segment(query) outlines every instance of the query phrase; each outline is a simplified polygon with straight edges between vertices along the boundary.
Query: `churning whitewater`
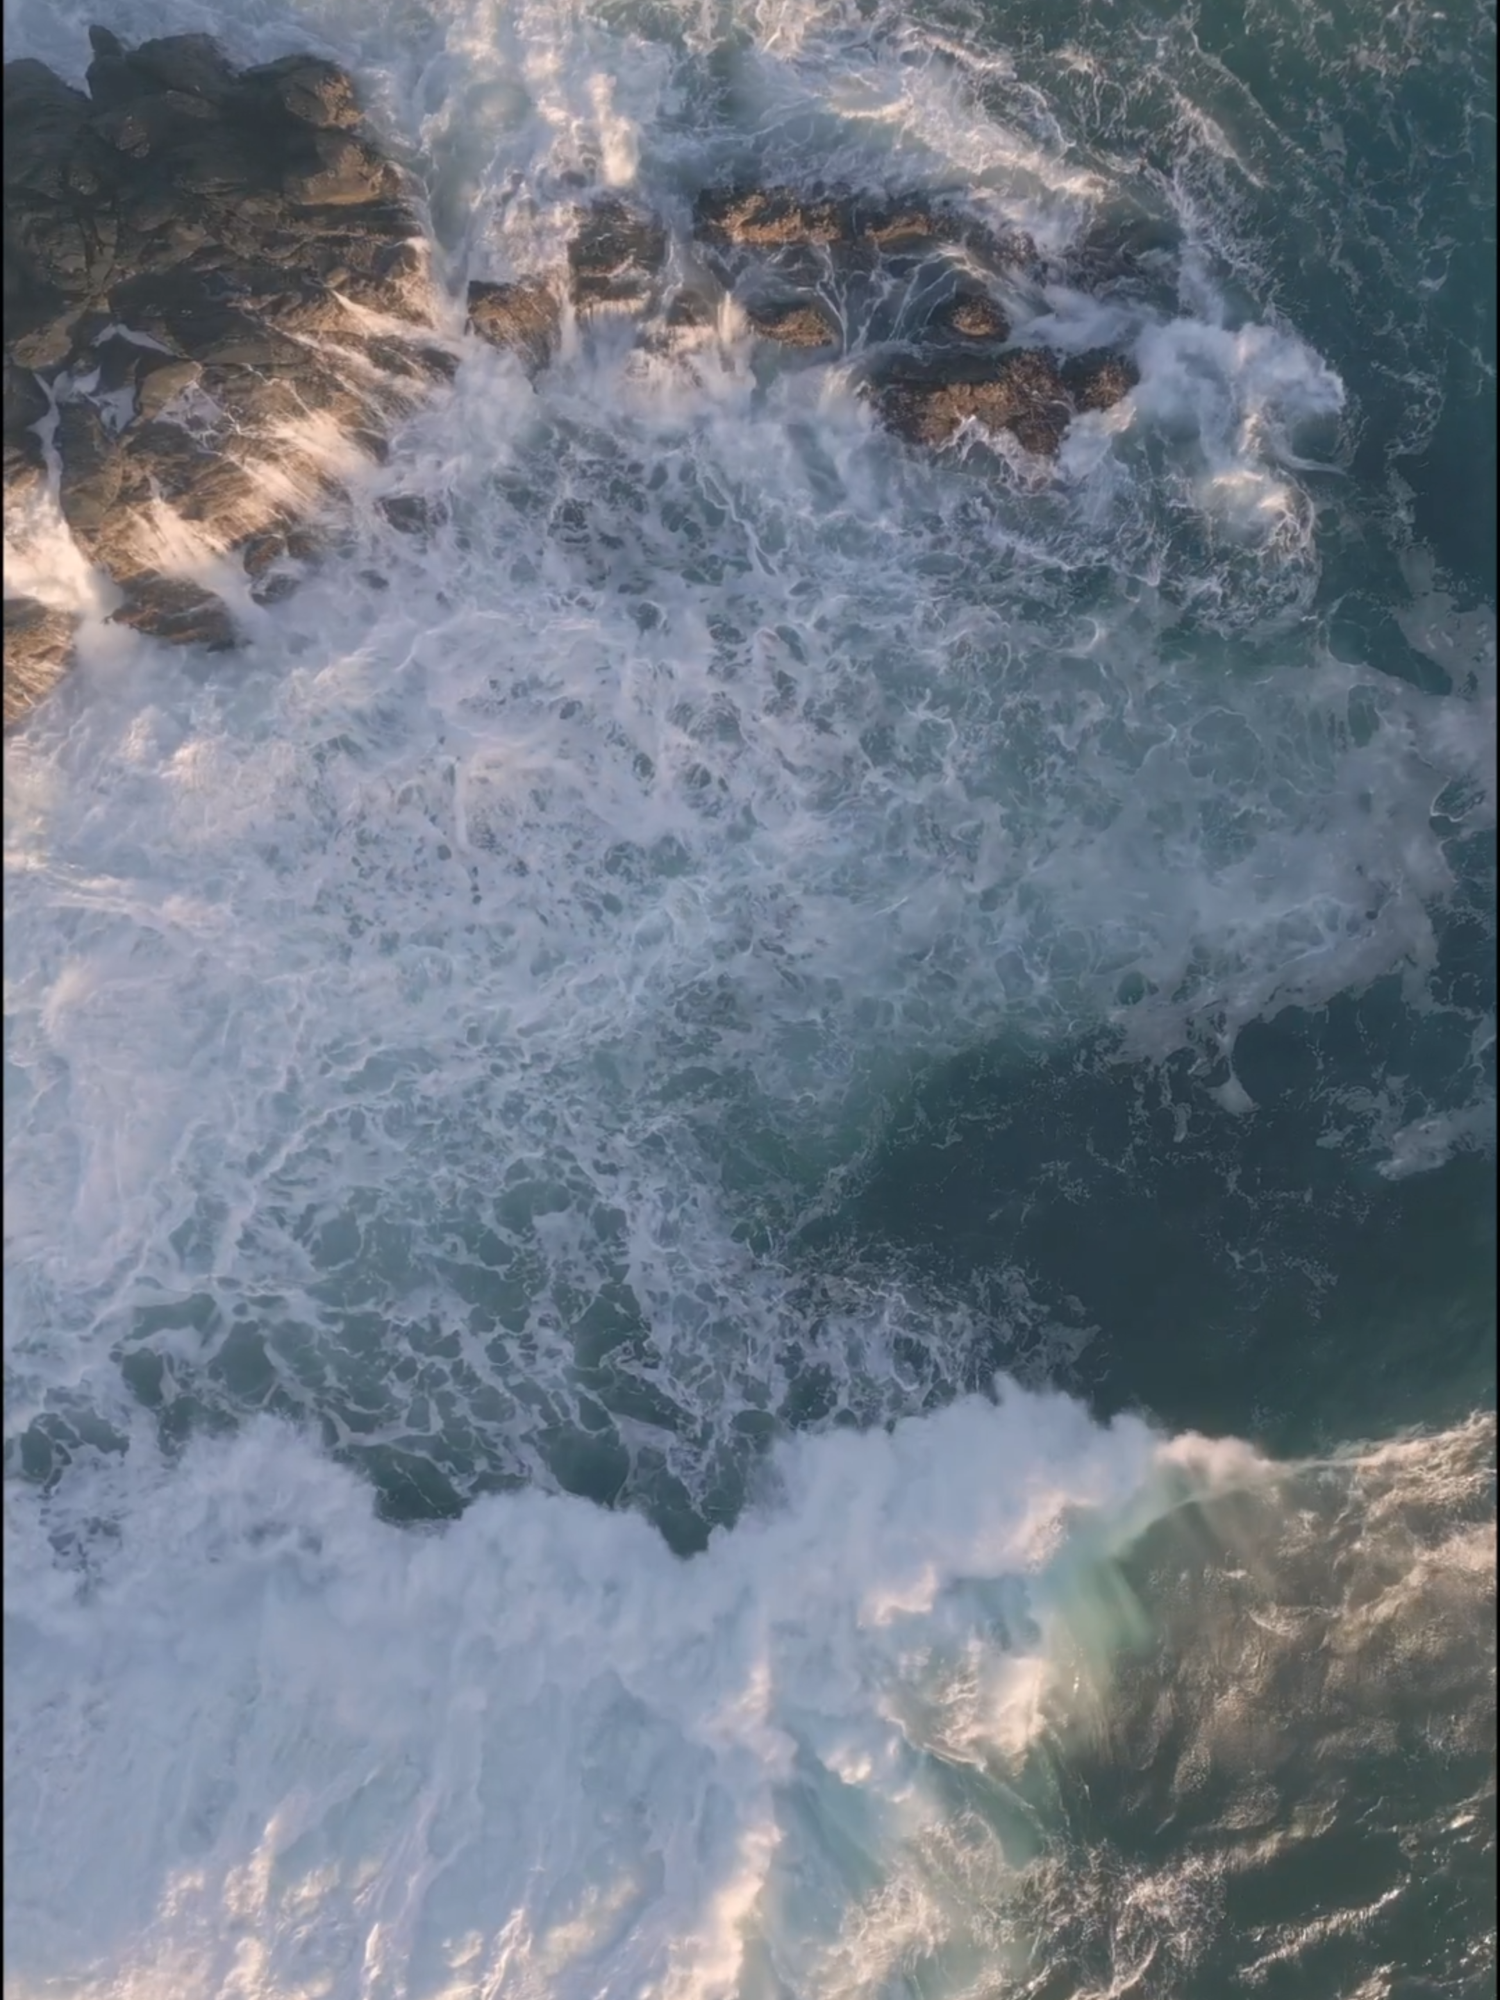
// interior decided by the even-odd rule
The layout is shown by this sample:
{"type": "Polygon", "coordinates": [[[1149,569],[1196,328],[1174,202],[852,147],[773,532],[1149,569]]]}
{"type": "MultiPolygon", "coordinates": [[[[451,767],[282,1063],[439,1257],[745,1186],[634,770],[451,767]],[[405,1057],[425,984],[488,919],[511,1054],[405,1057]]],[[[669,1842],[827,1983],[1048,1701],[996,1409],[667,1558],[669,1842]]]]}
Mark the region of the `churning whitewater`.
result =
{"type": "MultiPolygon", "coordinates": [[[[178,557],[245,625],[239,654],[174,651],[126,629],[45,489],[6,521],[6,585],[80,616],[78,664],[5,745],[6,1997],[127,2000],[945,2000],[1482,1995],[1494,1980],[1494,585],[1443,508],[1461,362],[1494,404],[1483,251],[1490,19],[1263,10],[1256,63],[1212,15],[1023,8],[265,0],[223,17],[183,0],[124,0],[108,23],[124,39],[207,30],[237,65],[308,48],[347,67],[424,197],[454,375],[369,463],[308,429],[352,499],[347,534],[294,594],[270,604],[185,525],[178,557]],[[936,452],[891,435],[863,392],[858,331],[831,357],[770,348],[732,298],[693,327],[569,310],[544,371],[465,335],[464,286],[554,272],[580,200],[624,190],[683,243],[703,188],[814,183],[949,200],[1032,240],[1054,276],[1005,302],[1022,344],[1130,355],[1135,387],[1071,422],[1054,463],[971,428],[936,452]],[[423,501],[421,534],[398,532],[391,499],[423,501]]],[[[7,52],[83,77],[89,14],[6,0],[7,52]]],[[[832,276],[819,309],[854,324],[832,276]]]]}

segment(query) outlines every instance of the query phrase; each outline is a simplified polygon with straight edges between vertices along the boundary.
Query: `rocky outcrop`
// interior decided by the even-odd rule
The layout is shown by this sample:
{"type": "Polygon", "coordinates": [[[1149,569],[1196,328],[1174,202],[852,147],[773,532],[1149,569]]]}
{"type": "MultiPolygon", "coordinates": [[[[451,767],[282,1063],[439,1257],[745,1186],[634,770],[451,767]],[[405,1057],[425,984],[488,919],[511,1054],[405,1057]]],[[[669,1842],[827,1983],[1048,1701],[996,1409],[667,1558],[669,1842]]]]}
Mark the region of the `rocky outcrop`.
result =
{"type": "Polygon", "coordinates": [[[991,431],[1009,430],[1031,453],[1046,454],[1055,451],[1073,413],[1059,369],[1049,356],[1035,349],[979,360],[953,355],[912,362],[876,381],[873,392],[879,410],[891,427],[912,442],[939,446],[952,438],[966,421],[975,420],[991,431]]]}
{"type": "Polygon", "coordinates": [[[55,684],[65,670],[71,653],[75,622],[70,616],[29,596],[6,597],[4,601],[4,723],[7,728],[30,710],[55,684]]]}
{"type": "MultiPolygon", "coordinates": [[[[96,27],[85,94],[32,60],[5,65],[5,483],[8,508],[49,473],[43,435],[51,425],[59,506],[78,544],[124,593],[115,619],[174,642],[227,646],[235,639],[230,608],[204,587],[169,571],[184,523],[207,559],[232,551],[277,549],[251,576],[255,594],[285,588],[297,523],[336,491],[335,446],[379,457],[387,428],[455,365],[430,339],[431,301],[423,234],[403,176],[366,131],[351,78],[319,57],[296,56],[237,72],[207,36],[180,35],[130,48],[96,27]]],[[[20,651],[33,627],[6,615],[6,716],[13,720],[12,678],[34,685],[20,651]]]]}
{"type": "Polygon", "coordinates": [[[948,336],[967,341],[1003,342],[1009,337],[1009,321],[1000,306],[985,293],[961,290],[937,308],[929,322],[929,331],[940,336],[948,336]]]}
{"type": "Polygon", "coordinates": [[[999,236],[958,207],[916,198],[895,199],[836,189],[799,190],[775,185],[705,189],[694,205],[694,234],[699,242],[712,252],[791,252],[818,249],[837,257],[921,256],[942,245],[963,245],[997,268],[1019,268],[1036,263],[1036,248],[1022,232],[999,236]]]}
{"type": "Polygon", "coordinates": [[[1081,411],[1105,409],[1128,393],[1136,378],[1134,368],[1119,356],[1098,355],[1061,363],[1040,349],[1028,348],[982,356],[955,351],[932,353],[897,364],[875,378],[871,388],[877,407],[890,427],[913,442],[936,447],[950,441],[966,422],[974,422],[992,433],[1010,432],[1027,452],[1046,457],[1055,454],[1070,423],[1081,411]]]}
{"type": "MultiPolygon", "coordinates": [[[[77,544],[115,586],[114,621],[172,642],[224,649],[237,643],[234,609],[204,581],[237,556],[249,600],[274,603],[318,554],[349,453],[380,459],[389,427],[456,369],[455,357],[434,340],[428,259],[411,189],[366,128],[352,80],[332,63],[303,55],[237,71],[208,37],[183,34],[129,48],[98,27],[84,92],[32,60],[5,66],[5,491],[8,510],[50,487],[77,544]]],[[[604,309],[634,314],[660,346],[712,328],[731,297],[761,341],[813,355],[847,352],[892,429],[920,445],[943,445],[969,421],[1052,453],[1075,415],[1115,404],[1136,380],[1129,362],[1105,353],[1065,359],[1012,343],[1012,320],[1037,309],[1042,266],[1032,243],[940,198],[876,196],[834,187],[739,186],[704,190],[676,244],[660,217],[614,194],[577,208],[563,270],[468,287],[468,330],[540,373],[557,355],[568,305],[580,323],[604,309]]],[[[6,601],[6,721],[14,720],[57,677],[71,644],[72,620],[30,599],[6,601]]],[[[393,495],[381,504],[390,527],[421,538],[442,522],[417,496],[393,495]]]]}
{"type": "Polygon", "coordinates": [[[1065,360],[1031,346],[1011,348],[1012,320],[1000,295],[1037,284],[1043,265],[1025,233],[988,227],[959,207],[931,199],[875,197],[846,190],[735,186],[707,190],[698,197],[693,214],[694,240],[719,280],[745,297],[747,318],[761,336],[812,349],[839,343],[842,331],[819,293],[831,284],[848,308],[851,348],[866,348],[865,381],[875,406],[892,429],[916,444],[942,446],[971,420],[990,432],[1007,432],[1034,455],[1053,455],[1074,416],[1116,404],[1134,386],[1136,371],[1123,356],[1096,354],[1065,360]],[[905,300],[936,297],[913,335],[905,300]],[[757,299],[778,284],[786,294],[767,307],[757,299]]]}
{"type": "Polygon", "coordinates": [[[515,352],[533,373],[545,366],[552,357],[560,330],[562,306],[556,290],[542,280],[528,279],[508,283],[470,282],[467,295],[468,329],[492,345],[515,352]]]}
{"type": "Polygon", "coordinates": [[[1081,412],[1105,410],[1123,400],[1139,382],[1139,371],[1127,357],[1100,349],[1064,361],[1059,372],[1075,408],[1081,412]]]}
{"type": "Polygon", "coordinates": [[[840,329],[825,308],[815,304],[794,301],[754,305],[747,308],[747,316],[754,331],[763,338],[796,348],[821,349],[836,345],[840,338],[840,329]]]}

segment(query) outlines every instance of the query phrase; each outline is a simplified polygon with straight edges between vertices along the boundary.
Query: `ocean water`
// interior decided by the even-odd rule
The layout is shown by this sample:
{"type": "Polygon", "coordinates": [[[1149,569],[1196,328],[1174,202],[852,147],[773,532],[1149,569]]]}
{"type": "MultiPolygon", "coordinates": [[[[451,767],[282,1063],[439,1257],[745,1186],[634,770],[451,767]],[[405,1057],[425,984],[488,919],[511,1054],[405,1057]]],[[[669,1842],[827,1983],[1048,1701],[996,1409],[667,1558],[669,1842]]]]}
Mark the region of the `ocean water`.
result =
{"type": "MultiPolygon", "coordinates": [[[[1495,1991],[1495,89],[1491,8],[1085,5],[547,4],[126,0],[107,23],[126,38],[206,28],[240,61],[311,46],[350,66],[426,193],[455,345],[465,281],[552,268],[581,190],[628,190],[684,231],[695,191],[731,174],[943,192],[1035,236],[1055,274],[1008,302],[1033,339],[1129,349],[1142,379],[1126,404],[1075,423],[1054,470],[973,439],[923,457],[880,431],[846,362],[767,353],[734,315],[675,339],[607,314],[573,326],[544,377],[466,344],[457,381],[355,478],[348,544],[226,659],[177,656],[104,623],[108,602],[46,514],[6,525],[8,578],[86,612],[79,670],[5,747],[5,1995],[127,2000],[959,2000],[1479,2000],[1495,1991]],[[376,503],[396,491],[443,503],[427,540],[395,534],[376,503]]],[[[82,75],[87,14],[6,0],[6,48],[82,75]]]]}

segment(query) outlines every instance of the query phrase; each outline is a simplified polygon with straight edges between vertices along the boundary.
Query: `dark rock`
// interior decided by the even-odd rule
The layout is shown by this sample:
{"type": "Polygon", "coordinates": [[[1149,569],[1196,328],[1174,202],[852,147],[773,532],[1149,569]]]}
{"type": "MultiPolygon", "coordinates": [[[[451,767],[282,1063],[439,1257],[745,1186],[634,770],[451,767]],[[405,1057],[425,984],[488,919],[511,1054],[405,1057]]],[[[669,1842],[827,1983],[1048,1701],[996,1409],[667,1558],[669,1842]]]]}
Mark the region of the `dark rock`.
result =
{"type": "Polygon", "coordinates": [[[666,232],[654,218],[631,208],[611,196],[581,212],[578,230],[569,246],[568,256],[574,301],[581,309],[613,303],[640,303],[663,268],[667,250],[666,232]]]}
{"type": "Polygon", "coordinates": [[[1107,409],[1122,400],[1139,382],[1139,370],[1129,358],[1103,350],[1095,350],[1062,362],[1060,373],[1076,408],[1081,412],[1107,409]]]}
{"type": "Polygon", "coordinates": [[[824,308],[803,302],[755,306],[746,310],[752,328],[763,337],[787,345],[802,348],[821,348],[839,344],[840,329],[824,308]]]}
{"type": "Polygon", "coordinates": [[[130,68],[123,43],[109,30],[95,25],[88,32],[94,55],[86,73],[86,81],[90,97],[95,106],[106,110],[125,102],[140,91],[141,81],[130,68]]]}
{"type": "Polygon", "coordinates": [[[117,151],[136,161],[162,155],[202,134],[195,129],[216,119],[215,108],[204,100],[174,90],[143,97],[133,97],[91,120],[92,130],[117,151]]]}
{"type": "Polygon", "coordinates": [[[3,98],[4,120],[4,172],[9,222],[12,199],[23,191],[57,202],[66,201],[73,192],[76,160],[88,161],[87,127],[94,108],[87,96],[65,84],[38,61],[28,58],[5,64],[3,98]]]}
{"type": "Polygon", "coordinates": [[[33,372],[6,359],[4,373],[4,491],[7,500],[14,504],[38,487],[45,477],[45,456],[37,428],[52,407],[45,387],[33,372]]]}
{"type": "Polygon", "coordinates": [[[6,504],[17,505],[38,490],[46,478],[45,460],[40,441],[32,434],[24,432],[4,439],[3,487],[6,504]]]}
{"type": "Polygon", "coordinates": [[[1051,357],[1034,348],[992,358],[932,357],[887,376],[874,387],[877,404],[888,425],[911,441],[933,446],[946,443],[971,419],[993,433],[1008,429],[1025,449],[1040,456],[1054,454],[1074,413],[1060,371],[1051,357]]]}
{"type": "Polygon", "coordinates": [[[228,100],[235,83],[234,71],[214,40],[205,34],[189,33],[145,41],[125,58],[149,89],[186,94],[216,105],[228,100]]]}
{"type": "Polygon", "coordinates": [[[375,336],[365,343],[366,355],[393,375],[426,385],[441,382],[451,382],[456,376],[459,364],[457,356],[447,349],[397,338],[375,336]]]}
{"type": "Polygon", "coordinates": [[[512,350],[533,369],[544,366],[554,351],[561,320],[561,308],[555,292],[541,280],[528,279],[507,283],[471,282],[468,289],[468,325],[473,332],[492,345],[512,350]]]}
{"type": "Polygon", "coordinates": [[[4,601],[4,723],[7,728],[23,717],[56,683],[70,662],[77,619],[32,597],[7,597],[4,601]]]}
{"type": "Polygon", "coordinates": [[[242,547],[240,553],[244,569],[252,581],[251,597],[256,603],[264,605],[281,601],[295,591],[307,566],[317,561],[325,552],[324,537],[303,525],[285,523],[250,538],[242,547]]]}
{"type": "Polygon", "coordinates": [[[94,108],[108,112],[154,93],[172,93],[202,101],[209,107],[223,105],[230,95],[236,78],[230,64],[210,37],[193,33],[149,40],[129,51],[113,32],[97,26],[89,30],[94,56],[85,78],[94,108]]]}
{"type": "Polygon", "coordinates": [[[111,621],[178,645],[197,644],[211,651],[232,650],[239,642],[227,605],[216,594],[187,579],[145,571],[129,581],[125,603],[111,614],[111,621]]]}

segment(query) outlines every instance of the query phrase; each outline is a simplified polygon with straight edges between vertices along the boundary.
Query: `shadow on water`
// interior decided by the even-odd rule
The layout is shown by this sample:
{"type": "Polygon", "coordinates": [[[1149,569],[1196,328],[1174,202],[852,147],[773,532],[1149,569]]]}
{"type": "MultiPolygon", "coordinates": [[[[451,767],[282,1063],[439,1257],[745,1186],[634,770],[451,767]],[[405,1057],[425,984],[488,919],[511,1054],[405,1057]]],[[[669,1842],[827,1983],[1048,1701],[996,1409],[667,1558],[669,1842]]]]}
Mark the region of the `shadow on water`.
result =
{"type": "Polygon", "coordinates": [[[929,1074],[897,1114],[843,1211],[804,1233],[804,1247],[820,1257],[896,1258],[904,1269],[1003,1321],[1017,1279],[1056,1325],[1089,1333],[1063,1381],[1104,1416],[1137,1407],[1171,1428],[1242,1435],[1281,1455],[1414,1425],[1449,1423],[1495,1398],[1495,1170],[1493,1157],[1462,1151],[1430,1170],[1383,1178],[1361,1129],[1382,1079],[1459,1072],[1469,1032],[1456,1015],[1415,1015],[1389,986],[1313,1015],[1293,1009],[1241,1032],[1233,1070],[1250,1106],[1231,1113],[1214,1094],[1225,1078],[1183,1054],[1162,1064],[1129,1061],[1113,1032],[1039,1052],[992,1045],[929,1074]]]}

